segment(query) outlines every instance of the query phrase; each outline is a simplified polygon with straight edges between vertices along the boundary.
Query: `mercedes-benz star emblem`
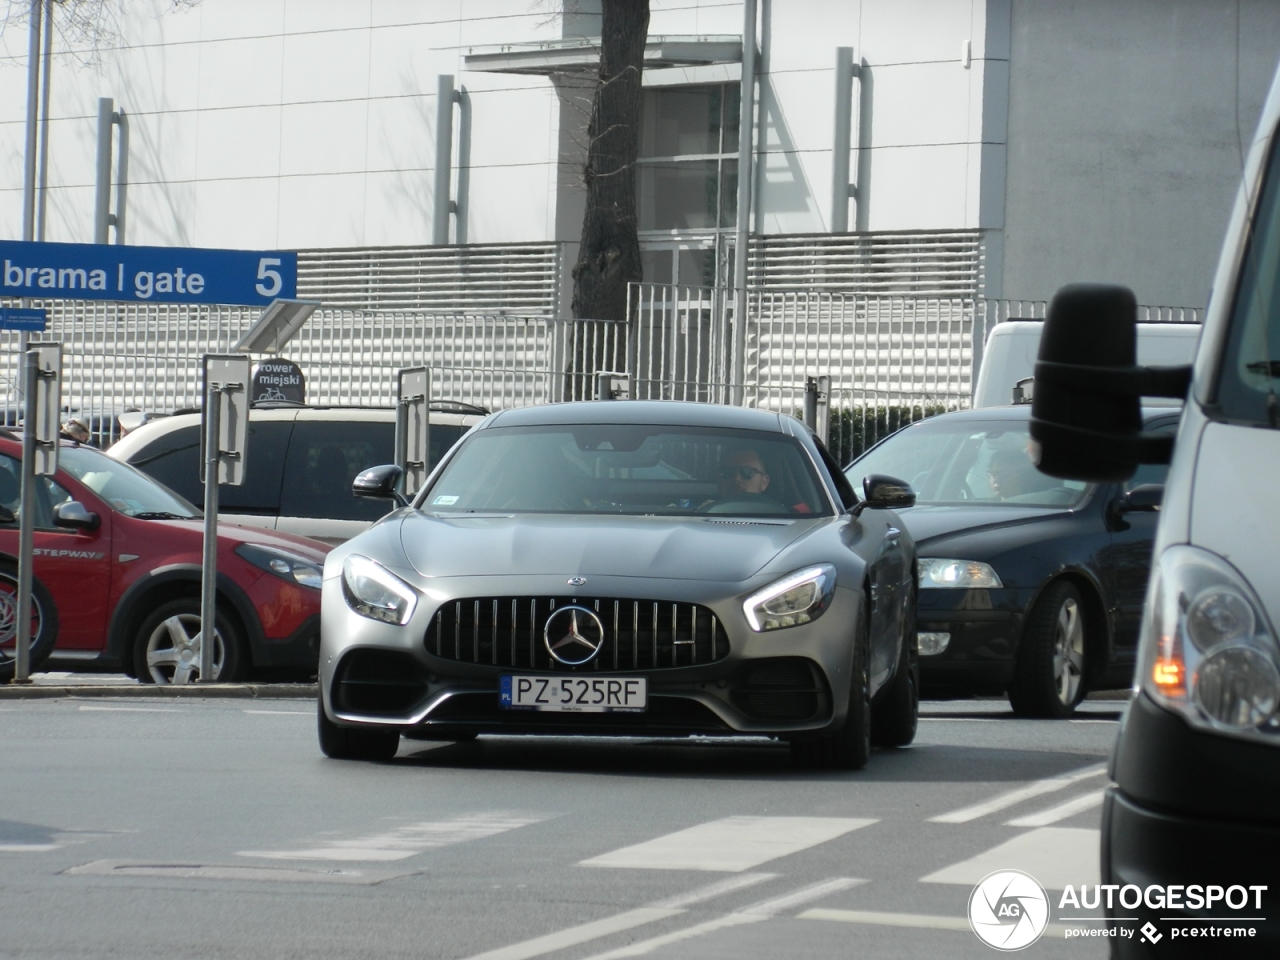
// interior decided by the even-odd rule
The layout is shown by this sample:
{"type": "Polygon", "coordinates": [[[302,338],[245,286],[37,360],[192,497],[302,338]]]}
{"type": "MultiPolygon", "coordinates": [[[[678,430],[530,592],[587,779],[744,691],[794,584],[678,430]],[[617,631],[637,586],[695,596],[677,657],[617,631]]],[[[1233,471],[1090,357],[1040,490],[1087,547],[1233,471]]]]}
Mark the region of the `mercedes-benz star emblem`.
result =
{"type": "Polygon", "coordinates": [[[544,627],[544,643],[551,657],[564,665],[575,666],[587,663],[597,655],[603,645],[605,634],[603,624],[594,611],[578,605],[568,605],[556,609],[548,618],[544,627]]]}
{"type": "Polygon", "coordinates": [[[586,584],[587,580],[585,577],[577,576],[567,579],[567,584],[573,586],[581,586],[586,584]]]}

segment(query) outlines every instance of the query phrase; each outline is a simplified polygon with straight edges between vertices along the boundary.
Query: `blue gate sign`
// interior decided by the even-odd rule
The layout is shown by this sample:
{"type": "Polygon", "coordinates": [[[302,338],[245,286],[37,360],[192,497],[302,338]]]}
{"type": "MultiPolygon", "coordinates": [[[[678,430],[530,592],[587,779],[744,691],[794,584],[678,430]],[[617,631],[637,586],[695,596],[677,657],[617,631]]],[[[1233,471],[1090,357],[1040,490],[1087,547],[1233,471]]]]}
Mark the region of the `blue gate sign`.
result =
{"type": "Polygon", "coordinates": [[[0,329],[34,331],[45,331],[47,323],[47,311],[43,309],[0,308],[0,329]]]}
{"type": "Polygon", "coordinates": [[[0,296],[13,297],[107,300],[111,301],[250,305],[265,305],[276,299],[296,299],[297,254],[284,251],[245,251],[196,248],[0,241],[0,296]]]}

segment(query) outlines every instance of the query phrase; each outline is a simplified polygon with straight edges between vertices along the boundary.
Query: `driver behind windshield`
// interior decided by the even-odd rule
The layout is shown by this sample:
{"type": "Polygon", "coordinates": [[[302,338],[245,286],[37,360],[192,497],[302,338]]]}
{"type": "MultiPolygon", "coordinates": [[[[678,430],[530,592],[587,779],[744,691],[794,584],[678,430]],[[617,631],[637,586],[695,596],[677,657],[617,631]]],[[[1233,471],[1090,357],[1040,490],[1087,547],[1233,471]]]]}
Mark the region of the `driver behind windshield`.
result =
{"type": "Polygon", "coordinates": [[[987,473],[990,486],[997,499],[1012,502],[1019,502],[1020,498],[1040,499],[1042,494],[1061,485],[1058,481],[1043,474],[1036,468],[1025,451],[1018,449],[1003,449],[993,453],[988,464],[987,473]]]}
{"type": "Polygon", "coordinates": [[[728,500],[754,496],[765,493],[770,483],[770,477],[760,456],[754,449],[747,447],[730,448],[725,454],[719,474],[719,490],[721,499],[728,500]]]}

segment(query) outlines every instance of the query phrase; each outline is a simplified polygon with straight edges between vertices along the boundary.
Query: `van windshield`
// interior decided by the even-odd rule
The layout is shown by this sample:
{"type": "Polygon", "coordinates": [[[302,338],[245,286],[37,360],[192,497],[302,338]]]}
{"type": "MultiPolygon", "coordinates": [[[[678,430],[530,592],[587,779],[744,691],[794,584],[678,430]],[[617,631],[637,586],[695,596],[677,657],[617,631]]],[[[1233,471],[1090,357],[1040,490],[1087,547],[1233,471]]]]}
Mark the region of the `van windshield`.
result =
{"type": "Polygon", "coordinates": [[[1248,244],[1232,314],[1228,339],[1217,378],[1213,405],[1223,419],[1280,429],[1280,150],[1273,148],[1251,236],[1248,244]]]}

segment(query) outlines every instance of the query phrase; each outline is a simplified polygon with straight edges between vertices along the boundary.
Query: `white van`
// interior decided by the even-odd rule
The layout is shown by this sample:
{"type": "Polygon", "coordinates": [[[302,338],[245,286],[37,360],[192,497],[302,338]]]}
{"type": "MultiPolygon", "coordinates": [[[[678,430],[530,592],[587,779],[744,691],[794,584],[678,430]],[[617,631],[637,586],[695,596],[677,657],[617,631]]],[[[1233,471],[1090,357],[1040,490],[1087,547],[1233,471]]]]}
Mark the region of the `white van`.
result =
{"type": "Polygon", "coordinates": [[[1106,914],[1134,931],[1111,942],[1113,956],[1280,956],[1280,563],[1280,137],[1280,77],[1278,73],[1261,116],[1230,222],[1193,367],[1159,369],[1135,365],[1134,297],[1125,288],[1076,286],[1060,290],[1049,310],[1036,367],[1031,433],[1039,443],[1040,468],[1055,476],[1084,480],[1117,475],[1171,455],[1139,645],[1135,694],[1121,725],[1102,814],[1101,883],[1142,891],[1136,908],[1108,898],[1106,914]],[[1186,396],[1175,445],[1142,433],[1137,411],[1141,396],[1186,396]],[[1180,954],[1178,937],[1239,937],[1241,941],[1187,942],[1180,954]],[[1154,952],[1135,935],[1141,929],[1152,942],[1168,937],[1154,952]]]}
{"type": "MultiPolygon", "coordinates": [[[[977,408],[1008,405],[1015,402],[1014,391],[1020,383],[1033,377],[1044,321],[1036,320],[1011,320],[997,324],[987,335],[975,387],[972,407],[977,408]]],[[[1137,363],[1144,365],[1189,364],[1195,354],[1201,331],[1200,324],[1184,323],[1138,323],[1137,328],[1137,363]]],[[[1033,391],[1024,388],[1021,392],[1026,401],[1030,399],[1033,391]]]]}
{"type": "MultiPolygon", "coordinates": [[[[245,482],[239,486],[219,486],[219,520],[237,524],[266,527],[336,544],[355,536],[388,511],[388,505],[352,496],[352,481],[362,469],[394,461],[395,408],[254,405],[249,416],[245,482]]],[[[204,501],[199,465],[200,413],[181,412],[142,424],[108,449],[107,455],[141,469],[197,506],[204,501]]],[[[483,419],[488,411],[466,404],[432,402],[430,417],[430,463],[436,463],[471,426],[483,419]]]]}

